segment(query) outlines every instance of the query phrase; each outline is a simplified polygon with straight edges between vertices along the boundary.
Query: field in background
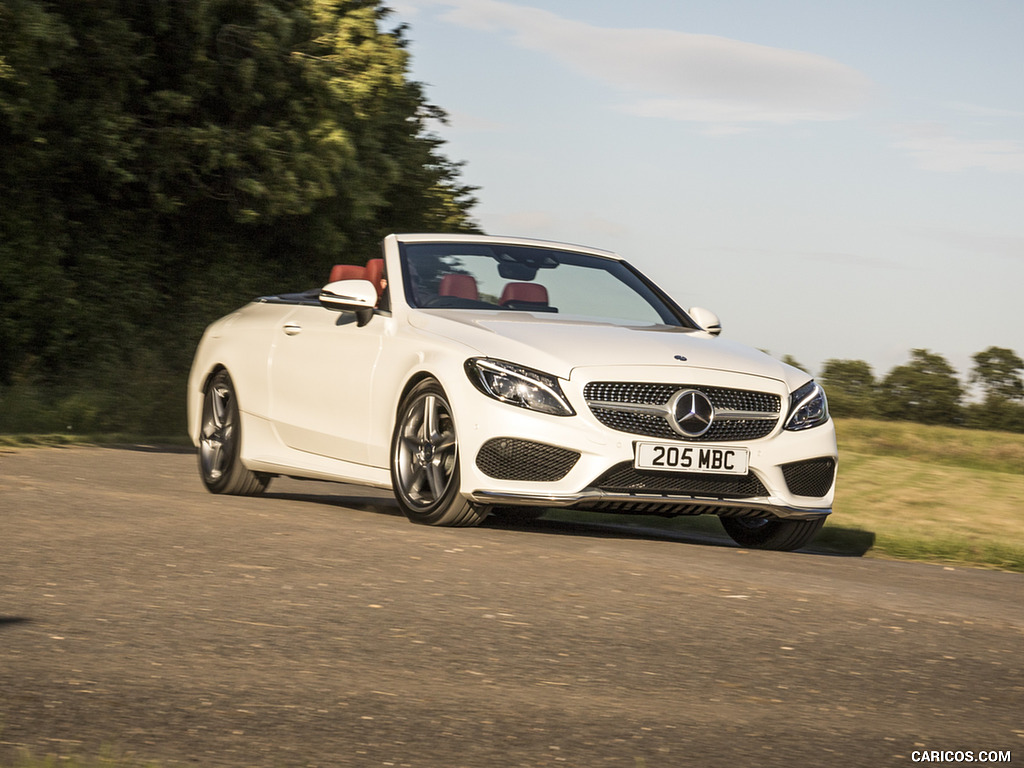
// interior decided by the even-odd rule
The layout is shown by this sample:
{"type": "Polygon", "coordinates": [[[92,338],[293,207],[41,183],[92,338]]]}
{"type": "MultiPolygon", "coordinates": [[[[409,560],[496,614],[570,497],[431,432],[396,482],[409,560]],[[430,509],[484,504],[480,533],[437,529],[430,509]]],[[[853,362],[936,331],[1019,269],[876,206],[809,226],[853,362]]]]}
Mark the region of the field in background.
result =
{"type": "Polygon", "coordinates": [[[837,421],[840,465],[833,525],[871,531],[877,536],[870,554],[911,559],[970,563],[1024,571],[1024,435],[893,422],[858,420],[837,421]]]}
{"type": "MultiPolygon", "coordinates": [[[[1024,572],[1024,435],[884,421],[837,419],[840,458],[834,513],[810,549],[858,555],[988,567],[1024,572]]],[[[546,517],[565,520],[589,520],[726,537],[716,518],[672,518],[586,515],[555,510],[546,517]]]]}
{"type": "MultiPolygon", "coordinates": [[[[811,548],[849,554],[989,567],[1024,572],[1024,435],[1018,434],[921,425],[916,423],[842,419],[837,421],[840,461],[835,512],[811,548]]],[[[553,519],[613,523],[659,529],[686,531],[726,538],[717,518],[666,518],[600,515],[552,510],[546,517],[553,519]]],[[[96,438],[53,436],[20,437],[0,435],[0,452],[4,446],[79,444],[95,442],[187,445],[187,439],[145,440],[123,436],[96,438]]]]}

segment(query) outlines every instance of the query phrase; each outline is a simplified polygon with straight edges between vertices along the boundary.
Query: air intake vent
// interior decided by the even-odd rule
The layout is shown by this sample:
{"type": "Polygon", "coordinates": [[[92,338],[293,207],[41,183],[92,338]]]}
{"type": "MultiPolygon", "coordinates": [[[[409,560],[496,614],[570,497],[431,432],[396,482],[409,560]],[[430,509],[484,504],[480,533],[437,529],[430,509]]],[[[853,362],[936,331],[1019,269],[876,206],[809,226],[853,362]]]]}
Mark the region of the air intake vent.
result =
{"type": "Polygon", "coordinates": [[[653,472],[637,470],[627,461],[611,468],[592,484],[597,488],[608,492],[674,495],[688,495],[718,498],[750,498],[768,496],[767,490],[755,475],[724,475],[666,472],[653,472]]]}
{"type": "Polygon", "coordinates": [[[828,494],[834,482],[836,463],[832,457],[825,457],[782,465],[783,474],[790,491],[796,495],[811,497],[822,497],[828,494]]]}
{"type": "Polygon", "coordinates": [[[478,454],[476,460],[477,468],[494,479],[540,482],[552,482],[562,479],[575,465],[579,458],[579,453],[559,447],[513,438],[494,438],[484,444],[478,454]]]}

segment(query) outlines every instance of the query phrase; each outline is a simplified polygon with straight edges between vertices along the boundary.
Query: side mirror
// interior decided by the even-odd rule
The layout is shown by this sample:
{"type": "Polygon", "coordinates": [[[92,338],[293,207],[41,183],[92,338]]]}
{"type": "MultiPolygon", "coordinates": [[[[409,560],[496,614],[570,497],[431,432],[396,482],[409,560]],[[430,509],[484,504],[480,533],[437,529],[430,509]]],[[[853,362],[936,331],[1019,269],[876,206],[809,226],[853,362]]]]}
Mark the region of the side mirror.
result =
{"type": "Polygon", "coordinates": [[[348,279],[329,283],[320,290],[319,301],[324,308],[334,311],[355,311],[358,327],[366,325],[372,317],[375,305],[378,299],[377,291],[372,282],[361,279],[348,279]]]}
{"type": "Polygon", "coordinates": [[[692,307],[688,312],[691,318],[702,328],[708,333],[713,336],[718,336],[722,332],[721,322],[718,316],[713,312],[707,309],[700,307],[692,307]]]}

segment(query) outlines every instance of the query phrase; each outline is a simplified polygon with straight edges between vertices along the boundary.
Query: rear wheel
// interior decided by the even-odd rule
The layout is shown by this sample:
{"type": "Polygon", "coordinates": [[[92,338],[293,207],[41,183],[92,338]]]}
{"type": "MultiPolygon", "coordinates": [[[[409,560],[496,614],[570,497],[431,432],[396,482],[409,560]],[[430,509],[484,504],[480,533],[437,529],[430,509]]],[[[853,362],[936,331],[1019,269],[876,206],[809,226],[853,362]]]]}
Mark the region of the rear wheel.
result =
{"type": "Polygon", "coordinates": [[[391,447],[391,474],[394,493],[400,509],[411,521],[421,524],[439,526],[476,526],[485,518],[486,510],[476,507],[460,493],[458,440],[451,408],[444,391],[437,381],[429,378],[415,386],[401,402],[391,447]]]}
{"type": "Polygon", "coordinates": [[[241,495],[257,495],[264,492],[270,481],[270,475],[252,472],[243,466],[240,459],[241,429],[238,404],[231,378],[226,370],[220,370],[208,383],[204,396],[198,458],[200,473],[205,486],[211,493],[241,495]]]}
{"type": "Polygon", "coordinates": [[[751,519],[745,518],[721,518],[721,522],[728,535],[741,547],[766,550],[793,551],[806,546],[817,534],[825,522],[825,517],[807,520],[751,519]]]}

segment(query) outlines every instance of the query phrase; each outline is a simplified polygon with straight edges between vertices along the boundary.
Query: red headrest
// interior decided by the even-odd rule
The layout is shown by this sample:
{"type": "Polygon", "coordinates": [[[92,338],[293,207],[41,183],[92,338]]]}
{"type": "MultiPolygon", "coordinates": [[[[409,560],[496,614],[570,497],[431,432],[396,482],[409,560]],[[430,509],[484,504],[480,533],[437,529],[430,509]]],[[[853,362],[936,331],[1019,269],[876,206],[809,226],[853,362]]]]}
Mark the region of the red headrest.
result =
{"type": "Polygon", "coordinates": [[[441,280],[438,290],[438,296],[450,296],[474,300],[478,300],[479,296],[478,287],[476,281],[471,275],[457,274],[447,274],[441,280]]]}
{"type": "Polygon", "coordinates": [[[378,298],[383,292],[383,287],[382,282],[384,271],[384,262],[383,258],[376,258],[368,261],[365,268],[365,279],[370,280],[374,285],[377,290],[378,298]]]}
{"type": "Polygon", "coordinates": [[[546,288],[542,285],[535,283],[509,283],[505,285],[500,300],[500,305],[505,305],[509,302],[514,301],[519,301],[547,305],[548,303],[548,293],[546,288]]]}
{"type": "Polygon", "coordinates": [[[336,264],[331,270],[329,282],[334,282],[339,280],[354,279],[366,279],[366,269],[362,266],[347,264],[336,264]]]}

